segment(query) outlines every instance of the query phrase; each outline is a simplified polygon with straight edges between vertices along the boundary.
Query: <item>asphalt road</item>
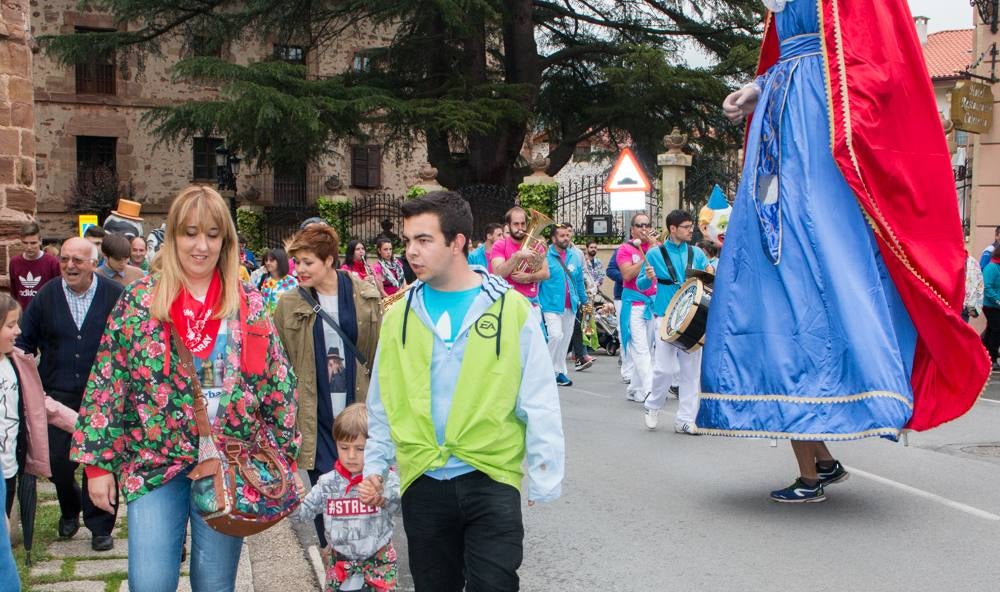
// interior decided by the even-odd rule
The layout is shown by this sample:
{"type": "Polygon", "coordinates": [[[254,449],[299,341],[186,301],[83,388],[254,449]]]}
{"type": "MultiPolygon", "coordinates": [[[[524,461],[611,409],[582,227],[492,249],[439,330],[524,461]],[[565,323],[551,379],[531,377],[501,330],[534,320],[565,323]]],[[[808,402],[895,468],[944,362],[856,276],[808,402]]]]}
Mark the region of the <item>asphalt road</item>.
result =
{"type": "Polygon", "coordinates": [[[779,590],[840,591],[1000,591],[1000,559],[997,554],[1000,516],[1000,388],[992,387],[965,417],[935,430],[908,435],[909,445],[876,439],[830,445],[833,452],[853,473],[848,481],[828,487],[826,503],[784,505],[768,501],[768,491],[789,484],[797,474],[789,443],[764,440],[678,435],[671,429],[676,400],[669,400],[658,431],[648,432],[642,424],[640,404],[626,402],[614,359],[601,356],[593,369],[572,375],[576,385],[560,389],[567,448],[567,467],[561,500],[524,510],[526,533],[521,589],[529,592],[560,591],[738,590],[744,592],[779,590]]]}

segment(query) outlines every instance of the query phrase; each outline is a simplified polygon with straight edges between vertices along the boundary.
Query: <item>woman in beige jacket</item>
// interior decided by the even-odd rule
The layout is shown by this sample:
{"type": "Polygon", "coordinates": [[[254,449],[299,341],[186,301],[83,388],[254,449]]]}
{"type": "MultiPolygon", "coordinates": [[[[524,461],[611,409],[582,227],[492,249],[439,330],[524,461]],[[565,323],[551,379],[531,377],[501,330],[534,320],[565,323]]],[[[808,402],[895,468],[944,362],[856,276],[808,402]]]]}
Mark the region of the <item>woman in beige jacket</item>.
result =
{"type": "MultiPolygon", "coordinates": [[[[365,401],[380,328],[382,313],[380,294],[373,284],[336,269],[339,239],[334,228],[313,223],[298,233],[287,249],[290,256],[296,257],[299,289],[284,293],[278,302],[273,320],[298,380],[298,408],[297,427],[303,435],[297,465],[307,471],[313,485],[321,475],[332,470],[337,454],[332,432],[333,420],[348,404],[365,401]]],[[[317,530],[321,546],[326,547],[322,521],[318,521],[317,530]]]]}

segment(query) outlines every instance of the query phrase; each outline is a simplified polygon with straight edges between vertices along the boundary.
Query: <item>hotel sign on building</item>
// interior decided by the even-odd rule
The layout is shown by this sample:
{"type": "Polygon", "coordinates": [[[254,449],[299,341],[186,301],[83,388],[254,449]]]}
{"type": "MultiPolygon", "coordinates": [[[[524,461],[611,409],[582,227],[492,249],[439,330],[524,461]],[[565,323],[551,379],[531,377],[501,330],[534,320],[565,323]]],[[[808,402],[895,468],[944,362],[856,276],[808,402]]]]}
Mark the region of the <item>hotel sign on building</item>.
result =
{"type": "Polygon", "coordinates": [[[979,134],[988,132],[992,126],[994,101],[991,87],[986,84],[970,81],[964,81],[957,84],[951,92],[951,106],[950,115],[955,128],[966,132],[979,134]]]}

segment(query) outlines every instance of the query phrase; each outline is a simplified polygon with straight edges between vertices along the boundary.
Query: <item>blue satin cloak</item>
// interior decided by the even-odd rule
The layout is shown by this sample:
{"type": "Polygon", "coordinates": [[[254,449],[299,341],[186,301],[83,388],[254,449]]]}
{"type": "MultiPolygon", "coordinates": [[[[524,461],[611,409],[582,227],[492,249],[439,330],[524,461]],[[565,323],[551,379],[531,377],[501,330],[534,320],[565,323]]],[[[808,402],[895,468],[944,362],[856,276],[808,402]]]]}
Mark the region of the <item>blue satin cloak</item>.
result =
{"type": "Polygon", "coordinates": [[[755,436],[809,440],[834,440],[878,436],[895,438],[912,413],[910,378],[917,334],[880,256],[872,233],[855,198],[831,156],[824,68],[817,31],[816,0],[795,0],[774,17],[782,47],[782,60],[757,82],[764,88],[749,131],[744,171],[721,256],[710,312],[702,368],[702,396],[697,424],[701,433],[735,436],[755,436]],[[777,180],[777,200],[765,204],[768,175],[777,180]]]}

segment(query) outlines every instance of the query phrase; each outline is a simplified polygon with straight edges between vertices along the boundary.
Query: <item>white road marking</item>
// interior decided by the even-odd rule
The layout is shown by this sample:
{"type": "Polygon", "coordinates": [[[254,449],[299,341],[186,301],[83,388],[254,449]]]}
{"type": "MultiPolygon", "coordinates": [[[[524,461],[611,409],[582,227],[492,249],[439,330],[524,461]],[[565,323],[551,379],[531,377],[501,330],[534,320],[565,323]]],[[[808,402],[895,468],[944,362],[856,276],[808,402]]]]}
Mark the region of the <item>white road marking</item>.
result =
{"type": "Polygon", "coordinates": [[[993,521],[1000,521],[1000,515],[995,514],[958,502],[881,476],[866,472],[856,468],[844,466],[850,473],[879,483],[893,487],[914,495],[927,499],[980,518],[993,521]]]}
{"type": "Polygon", "coordinates": [[[576,387],[571,386],[569,387],[561,387],[567,389],[579,392],[593,396],[601,398],[609,399],[613,398],[612,396],[598,393],[576,387]]]}
{"type": "Polygon", "coordinates": [[[1000,400],[996,400],[983,397],[980,397],[978,400],[982,402],[986,402],[994,404],[1000,404],[1000,400]]]}

